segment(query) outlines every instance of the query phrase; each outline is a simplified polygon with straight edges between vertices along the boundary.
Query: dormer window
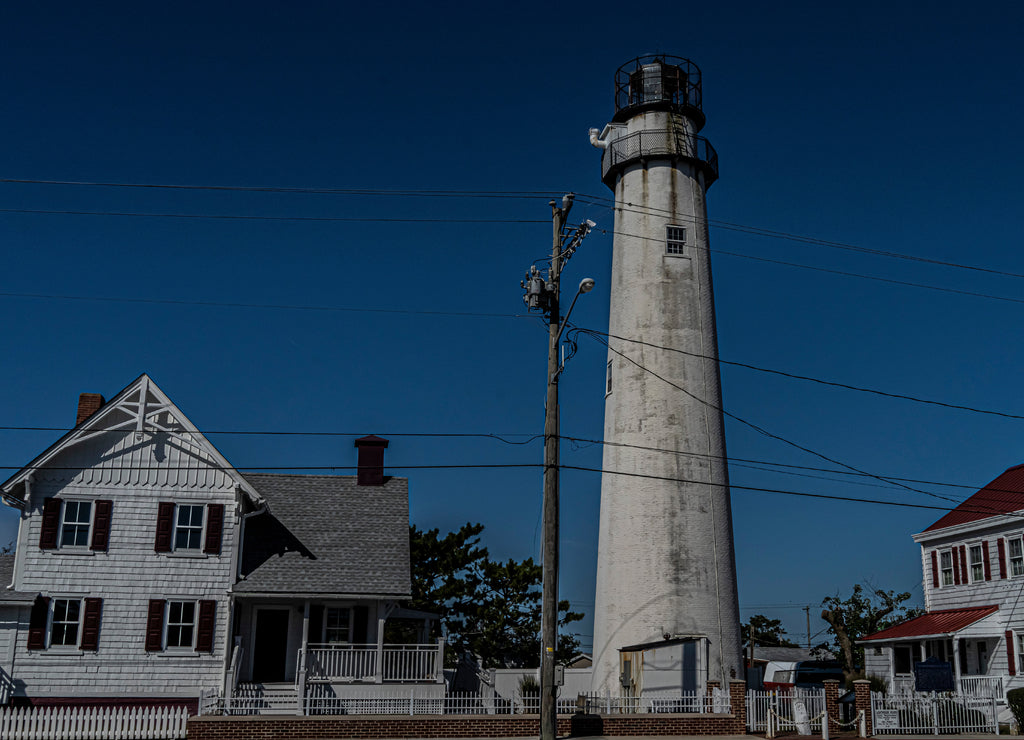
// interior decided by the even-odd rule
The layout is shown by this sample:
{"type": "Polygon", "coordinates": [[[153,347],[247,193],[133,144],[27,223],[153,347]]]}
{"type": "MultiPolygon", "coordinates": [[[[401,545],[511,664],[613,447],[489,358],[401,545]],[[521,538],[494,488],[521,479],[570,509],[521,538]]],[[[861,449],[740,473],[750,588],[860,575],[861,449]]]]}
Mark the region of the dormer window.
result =
{"type": "Polygon", "coordinates": [[[943,587],[952,586],[954,583],[954,578],[952,550],[945,550],[940,552],[940,563],[941,585],[943,587]]]}

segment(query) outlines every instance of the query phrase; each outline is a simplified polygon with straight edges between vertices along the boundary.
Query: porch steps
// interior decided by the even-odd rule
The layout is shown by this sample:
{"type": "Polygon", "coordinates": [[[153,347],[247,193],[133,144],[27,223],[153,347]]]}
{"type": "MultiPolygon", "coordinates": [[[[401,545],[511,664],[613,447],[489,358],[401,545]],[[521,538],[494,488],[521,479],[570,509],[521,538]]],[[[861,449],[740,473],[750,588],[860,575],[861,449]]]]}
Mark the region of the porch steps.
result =
{"type": "Polygon", "coordinates": [[[249,683],[239,685],[233,693],[231,702],[232,714],[299,714],[301,709],[296,686],[290,683],[249,683]]]}

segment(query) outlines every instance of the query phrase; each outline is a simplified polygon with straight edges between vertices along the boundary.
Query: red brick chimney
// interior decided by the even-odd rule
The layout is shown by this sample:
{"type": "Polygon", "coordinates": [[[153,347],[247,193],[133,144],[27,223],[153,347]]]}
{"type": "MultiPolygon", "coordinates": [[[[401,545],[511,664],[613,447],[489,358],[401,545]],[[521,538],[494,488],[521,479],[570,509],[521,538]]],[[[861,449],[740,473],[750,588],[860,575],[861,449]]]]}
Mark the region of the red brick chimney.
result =
{"type": "Polygon", "coordinates": [[[81,393],[79,399],[76,423],[77,426],[96,413],[105,402],[103,395],[92,393],[81,393]]]}
{"type": "Polygon", "coordinates": [[[356,440],[354,445],[358,450],[358,486],[376,486],[383,485],[385,481],[384,470],[384,452],[390,441],[374,435],[370,435],[356,440]]]}

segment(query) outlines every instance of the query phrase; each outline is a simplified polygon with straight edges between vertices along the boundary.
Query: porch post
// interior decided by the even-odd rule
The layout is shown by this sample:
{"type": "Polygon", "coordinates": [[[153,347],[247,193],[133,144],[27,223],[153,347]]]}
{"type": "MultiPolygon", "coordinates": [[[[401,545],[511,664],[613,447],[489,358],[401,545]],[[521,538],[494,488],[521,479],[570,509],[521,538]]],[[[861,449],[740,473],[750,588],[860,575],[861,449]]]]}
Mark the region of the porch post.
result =
{"type": "Polygon", "coordinates": [[[308,646],[309,624],[311,606],[310,602],[307,598],[304,603],[300,653],[299,654],[299,661],[297,681],[298,696],[300,705],[300,714],[306,714],[306,704],[305,700],[306,696],[307,662],[308,646]]]}
{"type": "Polygon", "coordinates": [[[444,653],[445,639],[444,636],[437,638],[437,649],[435,661],[435,681],[440,684],[444,682],[444,653]]]}
{"type": "Polygon", "coordinates": [[[381,616],[378,611],[376,642],[376,661],[374,681],[378,684],[383,683],[383,647],[384,629],[386,620],[386,616],[381,616]]]}
{"type": "Polygon", "coordinates": [[[960,638],[954,635],[953,640],[953,666],[955,687],[958,695],[962,693],[961,678],[960,651],[960,638]]]}

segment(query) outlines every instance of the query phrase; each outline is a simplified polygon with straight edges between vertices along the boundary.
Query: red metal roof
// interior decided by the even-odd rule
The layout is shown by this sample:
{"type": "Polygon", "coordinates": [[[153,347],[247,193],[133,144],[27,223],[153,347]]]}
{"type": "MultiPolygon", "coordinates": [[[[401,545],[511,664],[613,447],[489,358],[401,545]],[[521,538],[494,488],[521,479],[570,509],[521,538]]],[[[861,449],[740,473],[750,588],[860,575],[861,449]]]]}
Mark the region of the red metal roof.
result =
{"type": "Polygon", "coordinates": [[[1024,509],[1024,465],[1019,465],[1010,468],[994,480],[923,531],[931,531],[959,524],[982,520],[997,515],[1010,513],[1024,509]]]}
{"type": "Polygon", "coordinates": [[[956,632],[998,611],[998,605],[987,605],[964,608],[933,611],[862,638],[861,641],[886,640],[944,634],[956,632]]]}

